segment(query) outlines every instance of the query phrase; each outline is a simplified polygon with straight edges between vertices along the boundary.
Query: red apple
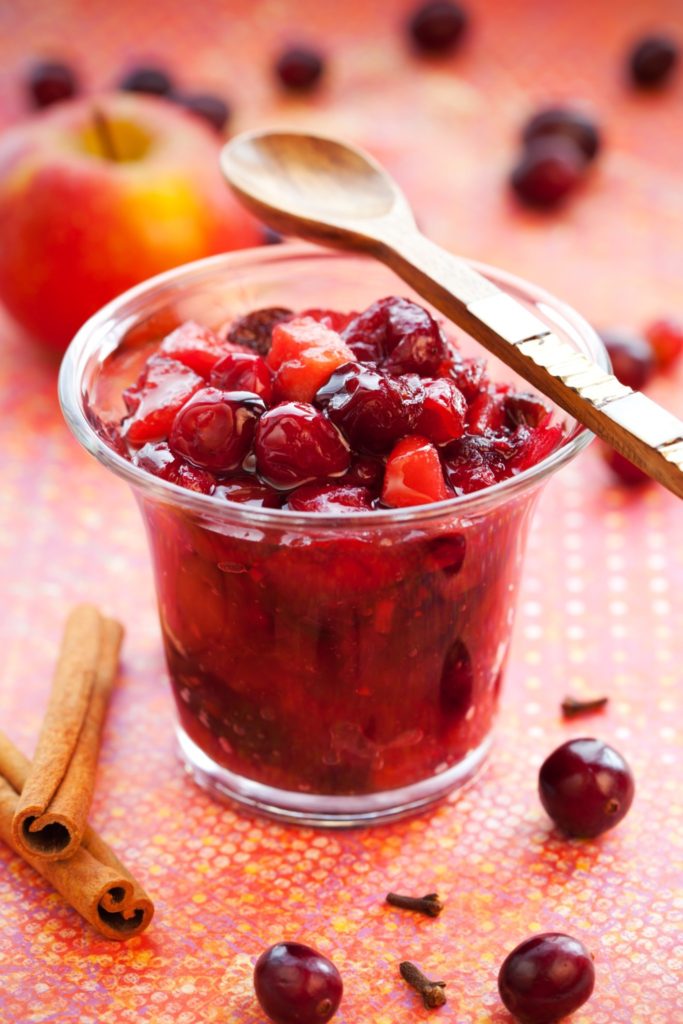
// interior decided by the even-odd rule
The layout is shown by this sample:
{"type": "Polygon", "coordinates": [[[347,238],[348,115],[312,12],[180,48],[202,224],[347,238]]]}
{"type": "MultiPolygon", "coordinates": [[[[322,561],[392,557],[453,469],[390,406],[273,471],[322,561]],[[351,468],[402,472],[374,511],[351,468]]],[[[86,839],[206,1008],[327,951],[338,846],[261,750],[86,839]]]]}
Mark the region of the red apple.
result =
{"type": "Polygon", "coordinates": [[[220,142],[197,118],[163,100],[120,93],[61,103],[0,137],[0,298],[23,328],[50,345],[63,350],[84,320],[117,294],[148,277],[182,263],[225,250],[257,245],[262,239],[260,226],[241,208],[220,176],[218,161],[220,142]]]}

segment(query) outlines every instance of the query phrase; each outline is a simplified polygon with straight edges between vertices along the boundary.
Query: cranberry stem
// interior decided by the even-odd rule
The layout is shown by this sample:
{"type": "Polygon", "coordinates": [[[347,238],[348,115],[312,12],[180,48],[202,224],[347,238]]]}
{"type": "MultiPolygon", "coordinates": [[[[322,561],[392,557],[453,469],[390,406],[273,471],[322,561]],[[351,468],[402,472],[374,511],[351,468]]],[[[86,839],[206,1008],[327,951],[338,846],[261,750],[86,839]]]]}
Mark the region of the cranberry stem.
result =
{"type": "Polygon", "coordinates": [[[101,147],[102,153],[105,158],[114,162],[118,162],[119,158],[114,142],[110,124],[107,118],[101,109],[97,107],[93,107],[92,112],[93,122],[97,138],[101,147]]]}
{"type": "Polygon", "coordinates": [[[416,965],[408,961],[403,961],[400,965],[399,970],[404,980],[422,996],[424,1006],[428,1009],[437,1008],[444,1005],[446,1001],[445,987],[447,983],[440,981],[431,981],[424,975],[416,965]]]}
{"type": "Polygon", "coordinates": [[[605,697],[583,700],[577,699],[571,696],[566,696],[562,702],[561,707],[564,717],[568,718],[572,718],[602,710],[607,705],[609,698],[605,697]]]}
{"type": "Polygon", "coordinates": [[[445,906],[436,893],[430,893],[420,897],[415,897],[396,894],[391,892],[386,895],[386,902],[395,907],[403,909],[414,910],[431,917],[437,917],[445,906]]]}

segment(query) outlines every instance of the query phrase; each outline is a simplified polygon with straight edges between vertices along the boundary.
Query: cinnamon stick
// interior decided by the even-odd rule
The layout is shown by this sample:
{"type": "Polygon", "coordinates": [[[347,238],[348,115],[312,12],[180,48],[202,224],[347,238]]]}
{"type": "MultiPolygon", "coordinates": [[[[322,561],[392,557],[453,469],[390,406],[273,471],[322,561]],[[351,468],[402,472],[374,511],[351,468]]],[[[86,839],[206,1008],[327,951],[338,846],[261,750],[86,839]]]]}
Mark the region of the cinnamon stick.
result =
{"type": "Polygon", "coordinates": [[[51,884],[72,906],[106,938],[121,941],[139,934],[148,927],[154,912],[153,903],[143,889],[104,841],[87,825],[83,831],[81,844],[69,859],[51,860],[31,854],[17,844],[12,825],[21,791],[30,775],[32,765],[0,731],[0,837],[51,884]]]}
{"type": "Polygon", "coordinates": [[[73,609],[67,620],[47,710],[30,770],[17,804],[12,827],[14,847],[27,854],[49,860],[68,858],[73,854],[82,840],[92,796],[102,729],[111,690],[117,672],[118,658],[123,632],[121,625],[113,620],[104,618],[94,606],[82,605],[73,609]]]}

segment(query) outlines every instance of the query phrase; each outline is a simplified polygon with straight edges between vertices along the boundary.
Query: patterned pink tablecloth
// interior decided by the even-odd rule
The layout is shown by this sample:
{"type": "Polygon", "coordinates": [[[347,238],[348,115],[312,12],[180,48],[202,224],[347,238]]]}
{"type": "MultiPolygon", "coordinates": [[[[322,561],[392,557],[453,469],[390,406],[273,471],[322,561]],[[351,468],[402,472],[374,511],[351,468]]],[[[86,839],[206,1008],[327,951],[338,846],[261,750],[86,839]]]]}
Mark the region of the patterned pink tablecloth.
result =
{"type": "MultiPolygon", "coordinates": [[[[505,1024],[496,989],[497,968],[510,947],[536,930],[565,930],[584,940],[595,955],[598,986],[574,1024],[674,1024],[683,1019],[681,924],[683,904],[682,726],[680,686],[683,634],[677,600],[683,581],[683,512],[679,501],[658,487],[630,494],[613,485],[594,447],[547,487],[533,529],[496,750],[474,787],[432,813],[390,827],[336,834],[280,827],[213,803],[187,781],[173,755],[171,700],[165,677],[145,540],[131,495],[72,441],[56,407],[56,364],[3,319],[0,329],[0,621],[1,725],[30,754],[38,731],[65,608],[79,599],[95,599],[127,624],[124,674],[107,724],[92,821],[142,879],[156,900],[157,916],[147,934],[122,946],[103,941],[13,854],[0,849],[0,1021],[5,1024],[154,1022],[158,1024],[255,1024],[263,1020],[252,994],[253,960],[265,946],[285,936],[307,941],[333,957],[346,981],[339,1023],[400,1024],[429,1016],[397,977],[397,962],[408,957],[448,983],[449,1004],[437,1016],[461,1024],[505,1024]],[[619,829],[597,841],[567,842],[551,830],[536,798],[536,769],[559,741],[588,732],[614,743],[631,762],[639,784],[635,806],[619,829]],[[382,904],[389,888],[417,892],[439,889],[448,905],[437,921],[402,915],[382,904]],[[562,723],[557,707],[565,692],[609,694],[609,711],[587,722],[562,723]]],[[[186,85],[214,87],[235,101],[236,128],[272,122],[317,126],[357,139],[390,165],[416,204],[424,230],[441,242],[534,279],[564,297],[597,323],[638,326],[658,314],[683,314],[683,190],[680,171],[683,76],[662,96],[633,96],[620,75],[623,49],[638,31],[655,25],[683,31],[680,0],[621,3],[471,0],[473,30],[461,53],[431,65],[409,55],[400,32],[404,3],[237,2],[83,3],[0,3],[0,111],[5,124],[24,117],[19,80],[27,56],[48,51],[75,58],[93,88],[112,82],[127,59],[167,58],[186,85]],[[591,100],[605,128],[605,153],[583,193],[558,216],[543,217],[516,210],[503,188],[519,124],[534,105],[553,97],[591,100]],[[312,102],[281,100],[268,77],[271,53],[284,39],[322,42],[330,57],[329,83],[312,102]]],[[[655,393],[678,413],[683,412],[682,376],[658,383],[655,393]]]]}

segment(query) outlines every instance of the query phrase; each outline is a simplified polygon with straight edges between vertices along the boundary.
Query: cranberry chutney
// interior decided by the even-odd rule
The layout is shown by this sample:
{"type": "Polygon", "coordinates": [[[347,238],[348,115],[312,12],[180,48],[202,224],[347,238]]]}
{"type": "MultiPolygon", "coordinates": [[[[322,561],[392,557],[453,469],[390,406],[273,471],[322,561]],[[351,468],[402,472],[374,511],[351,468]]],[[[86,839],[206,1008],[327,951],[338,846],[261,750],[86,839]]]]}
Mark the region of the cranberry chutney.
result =
{"type": "MultiPolygon", "coordinates": [[[[528,524],[544,481],[590,442],[585,429],[553,419],[546,404],[492,357],[488,368],[477,343],[421,306],[387,268],[366,259],[285,245],[218,257],[170,272],[122,296],[83,326],[64,359],[59,389],[67,420],[81,443],[133,487],[148,533],[165,651],[177,707],[180,754],[193,777],[212,792],[293,821],[337,825],[379,821],[430,804],[473,776],[488,751],[509,646],[528,524]]],[[[533,286],[484,266],[484,274],[542,316],[562,337],[606,366],[599,340],[580,316],[533,286]]]]}

